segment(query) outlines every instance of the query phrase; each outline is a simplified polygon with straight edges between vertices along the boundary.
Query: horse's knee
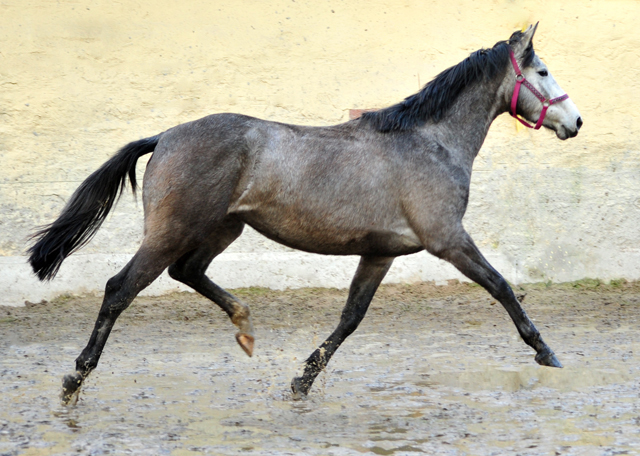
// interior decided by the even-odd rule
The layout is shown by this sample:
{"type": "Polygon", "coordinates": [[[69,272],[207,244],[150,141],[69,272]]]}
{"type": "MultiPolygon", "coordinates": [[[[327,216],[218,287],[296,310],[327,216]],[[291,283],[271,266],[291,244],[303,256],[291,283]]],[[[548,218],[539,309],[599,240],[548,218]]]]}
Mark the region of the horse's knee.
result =
{"type": "Polygon", "coordinates": [[[489,290],[492,295],[497,299],[502,302],[502,300],[510,298],[512,294],[514,299],[515,297],[510,286],[504,277],[496,273],[495,276],[490,278],[489,282],[492,289],[489,290]]]}

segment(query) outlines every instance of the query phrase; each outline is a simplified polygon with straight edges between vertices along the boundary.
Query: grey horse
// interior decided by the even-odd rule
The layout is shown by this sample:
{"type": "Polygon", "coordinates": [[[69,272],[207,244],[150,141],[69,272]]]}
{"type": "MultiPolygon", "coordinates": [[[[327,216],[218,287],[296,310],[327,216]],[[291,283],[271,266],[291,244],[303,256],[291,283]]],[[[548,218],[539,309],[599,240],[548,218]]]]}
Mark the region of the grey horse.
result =
{"type": "Polygon", "coordinates": [[[239,237],[246,223],[270,239],[290,247],[319,254],[361,256],[338,327],[305,362],[303,375],[292,380],[293,397],[305,396],[340,344],[359,326],[378,287],[396,257],[424,250],[453,264],[464,275],[483,287],[506,308],[524,342],[536,351],[535,361],[544,366],[562,367],[521,306],[505,279],[486,261],[461,223],[468,203],[472,166],[495,117],[508,111],[554,131],[561,140],[576,136],[583,122],[575,105],[567,98],[532,48],[534,26],[486,49],[476,51],[459,64],[442,72],[422,89],[400,103],[341,124],[327,127],[294,126],[225,112],[176,126],[158,135],[128,144],[82,183],[56,220],[34,234],[29,261],[40,280],[53,279],[64,259],[91,240],[122,192],[128,179],[136,190],[135,165],[140,156],[154,152],[145,171],[143,187],[144,233],[142,245],[127,265],[107,282],[102,306],[88,344],[76,360],[76,370],[63,378],[62,402],[76,400],[83,380],[96,367],[114,323],[141,290],[153,282],[167,267],[171,277],[189,286],[221,307],[239,329],[235,339],[249,356],[253,353],[254,333],[248,306],[214,283],[204,274],[213,259],[239,237]]]}

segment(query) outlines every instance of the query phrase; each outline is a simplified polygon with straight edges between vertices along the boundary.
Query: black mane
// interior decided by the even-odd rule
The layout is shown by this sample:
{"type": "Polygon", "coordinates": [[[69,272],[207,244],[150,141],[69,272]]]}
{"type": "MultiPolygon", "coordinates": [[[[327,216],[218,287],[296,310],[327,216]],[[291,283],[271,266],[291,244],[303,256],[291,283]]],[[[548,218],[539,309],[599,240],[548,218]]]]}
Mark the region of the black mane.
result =
{"type": "MultiPolygon", "coordinates": [[[[465,88],[478,82],[492,79],[506,69],[507,65],[510,60],[509,55],[510,44],[518,43],[523,36],[523,32],[515,32],[508,41],[497,42],[491,49],[482,49],[475,52],[460,63],[442,72],[426,85],[417,93],[408,97],[398,104],[376,111],[363,113],[362,118],[380,132],[407,131],[421,125],[430,120],[436,122],[440,121],[453,103],[465,88]]],[[[531,42],[525,50],[522,69],[530,65],[535,55],[531,42]]]]}

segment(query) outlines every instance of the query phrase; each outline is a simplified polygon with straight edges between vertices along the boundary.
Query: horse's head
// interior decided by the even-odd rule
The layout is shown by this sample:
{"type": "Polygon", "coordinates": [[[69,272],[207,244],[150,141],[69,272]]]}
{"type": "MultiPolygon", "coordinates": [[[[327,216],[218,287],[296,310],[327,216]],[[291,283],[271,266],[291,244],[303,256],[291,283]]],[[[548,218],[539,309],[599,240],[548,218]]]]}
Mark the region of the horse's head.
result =
{"type": "MultiPolygon", "coordinates": [[[[535,124],[536,130],[542,126],[555,131],[557,137],[563,140],[576,136],[583,123],[579,112],[572,100],[568,98],[553,77],[548,68],[534,52],[532,41],[537,25],[531,26],[524,32],[515,32],[509,40],[511,51],[511,67],[507,74],[510,112],[514,117],[518,114],[535,124]]],[[[524,125],[532,126],[521,121],[524,125]]]]}

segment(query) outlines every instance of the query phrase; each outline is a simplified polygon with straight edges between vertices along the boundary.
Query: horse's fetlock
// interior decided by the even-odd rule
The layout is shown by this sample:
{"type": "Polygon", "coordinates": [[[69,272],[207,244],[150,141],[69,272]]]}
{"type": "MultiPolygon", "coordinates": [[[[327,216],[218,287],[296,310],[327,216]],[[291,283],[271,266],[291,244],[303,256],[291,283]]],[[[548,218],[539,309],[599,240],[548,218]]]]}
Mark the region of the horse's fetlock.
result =
{"type": "Polygon", "coordinates": [[[76,372],[80,374],[85,379],[91,371],[92,371],[97,367],[98,361],[94,358],[78,361],[76,363],[76,372]]]}
{"type": "Polygon", "coordinates": [[[310,358],[305,362],[305,373],[309,371],[317,373],[325,369],[328,361],[326,357],[326,351],[323,347],[314,352],[310,358]]]}
{"type": "Polygon", "coordinates": [[[233,306],[233,312],[232,321],[235,325],[239,325],[241,322],[249,320],[250,316],[250,311],[249,307],[243,304],[234,301],[233,306]]]}

